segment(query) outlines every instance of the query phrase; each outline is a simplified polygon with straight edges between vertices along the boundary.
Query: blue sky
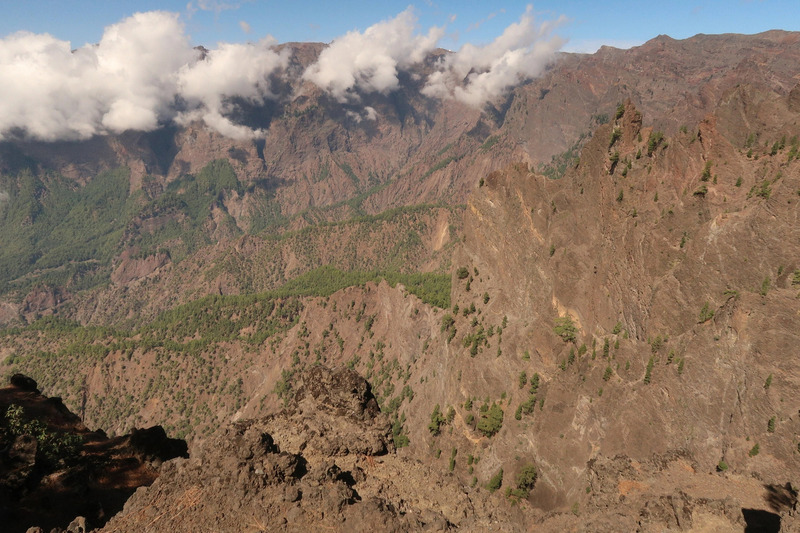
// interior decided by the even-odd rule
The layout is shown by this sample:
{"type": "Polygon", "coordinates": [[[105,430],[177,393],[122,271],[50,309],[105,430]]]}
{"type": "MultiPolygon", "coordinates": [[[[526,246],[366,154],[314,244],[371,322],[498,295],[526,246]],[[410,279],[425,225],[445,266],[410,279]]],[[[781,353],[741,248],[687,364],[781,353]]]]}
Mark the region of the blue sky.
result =
{"type": "MultiPolygon", "coordinates": [[[[109,0],[105,2],[90,0],[1,0],[3,16],[0,20],[0,37],[21,30],[50,34],[77,47],[99,41],[105,27],[137,12],[159,9],[179,13],[194,44],[213,46],[218,42],[241,42],[256,40],[270,33],[279,41],[329,41],[351,30],[363,30],[375,23],[395,16],[410,5],[414,6],[422,32],[433,26],[446,26],[447,33],[440,45],[454,49],[467,42],[478,44],[489,42],[520,17],[530,1],[478,2],[471,0],[376,1],[370,2],[343,0],[332,2],[313,0],[278,1],[272,0],[136,0],[109,0]]],[[[569,19],[558,32],[569,41],[565,50],[590,51],[604,43],[624,47],[641,43],[660,34],[667,34],[675,38],[685,38],[698,33],[755,33],[771,29],[800,30],[800,0],[677,0],[647,3],[640,0],[583,0],[565,1],[542,0],[531,3],[539,20],[554,19],[563,14],[569,19]]]]}

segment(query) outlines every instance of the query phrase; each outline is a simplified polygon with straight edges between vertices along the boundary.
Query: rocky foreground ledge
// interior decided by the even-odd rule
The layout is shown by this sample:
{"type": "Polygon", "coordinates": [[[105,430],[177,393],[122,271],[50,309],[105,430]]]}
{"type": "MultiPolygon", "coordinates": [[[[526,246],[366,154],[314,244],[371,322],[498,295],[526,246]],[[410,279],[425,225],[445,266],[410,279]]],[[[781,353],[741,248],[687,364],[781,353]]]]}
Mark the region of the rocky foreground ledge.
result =
{"type": "Polygon", "coordinates": [[[381,412],[367,382],[353,370],[315,366],[301,373],[295,384],[295,395],[281,411],[258,419],[236,422],[223,427],[187,455],[185,442],[167,438],[159,426],[110,440],[100,432],[91,432],[55,398],[42,397],[31,379],[15,375],[12,386],[0,390],[0,406],[5,414],[1,426],[0,484],[4,532],[138,532],[411,531],[643,531],[792,531],[798,525],[795,514],[797,495],[792,486],[764,486],[757,480],[738,477],[726,480],[740,486],[735,499],[724,479],[694,472],[691,457],[676,454],[656,458],[646,464],[621,456],[607,458],[600,456],[589,464],[590,505],[574,513],[543,512],[522,499],[464,484],[456,477],[395,451],[389,419],[381,412]],[[758,502],[767,489],[771,512],[758,502]],[[20,406],[28,418],[20,422],[15,406],[20,406]],[[53,442],[60,442],[60,455],[53,455],[53,442]],[[39,432],[19,432],[20,425],[39,432]]]}
{"type": "Polygon", "coordinates": [[[135,429],[128,435],[109,438],[101,431],[90,431],[77,416],[66,408],[60,398],[49,398],[41,394],[34,380],[19,373],[11,377],[10,385],[0,389],[0,525],[0,529],[10,533],[30,531],[83,532],[102,525],[122,508],[129,496],[139,487],[151,484],[158,476],[158,470],[163,461],[187,455],[186,441],[168,438],[160,426],[144,429],[135,429]]]}

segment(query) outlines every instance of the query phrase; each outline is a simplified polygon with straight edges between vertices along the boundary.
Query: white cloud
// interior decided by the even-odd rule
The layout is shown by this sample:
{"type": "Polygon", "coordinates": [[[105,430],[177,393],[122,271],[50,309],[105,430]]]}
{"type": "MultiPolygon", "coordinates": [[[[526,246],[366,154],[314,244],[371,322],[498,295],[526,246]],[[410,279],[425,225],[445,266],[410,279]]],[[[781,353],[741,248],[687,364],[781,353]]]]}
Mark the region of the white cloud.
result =
{"type": "Polygon", "coordinates": [[[262,133],[233,123],[224,116],[232,110],[229,98],[238,97],[254,103],[262,103],[265,98],[273,97],[269,86],[268,77],[276,70],[287,67],[290,51],[287,47],[278,54],[270,48],[277,43],[270,36],[257,43],[239,44],[221,43],[217,49],[209,51],[204,60],[182,67],[178,75],[178,92],[189,104],[191,110],[180,115],[177,120],[182,123],[198,119],[204,120],[207,124],[225,135],[237,138],[253,137],[262,133]]]}
{"type": "Polygon", "coordinates": [[[21,31],[0,41],[0,84],[4,95],[0,102],[0,139],[4,132],[18,128],[37,138],[48,140],[63,138],[87,138],[97,133],[120,132],[126,129],[154,129],[164,114],[168,112],[178,68],[193,57],[193,51],[175,15],[161,12],[137,14],[107,28],[99,44],[84,47],[72,52],[69,43],[46,34],[38,35],[21,31]]]}
{"type": "Polygon", "coordinates": [[[363,109],[363,113],[351,110],[346,110],[346,116],[358,123],[362,122],[364,120],[368,120],[373,121],[377,120],[378,113],[373,107],[369,106],[365,106],[363,109]]]}
{"type": "Polygon", "coordinates": [[[445,30],[433,26],[426,35],[415,35],[416,21],[412,8],[408,8],[396,17],[369,27],[363,33],[352,31],[334,40],[320,55],[317,61],[306,69],[302,76],[328,92],[340,102],[359,100],[358,91],[387,93],[398,86],[398,69],[403,68],[422,61],[429,52],[434,49],[445,30]]]}
{"type": "MultiPolygon", "coordinates": [[[[221,43],[214,49],[202,52],[194,49],[177,14],[157,11],[134,15],[106,28],[99,43],[72,50],[70,43],[45,34],[15,33],[0,40],[0,140],[19,134],[42,140],[81,139],[128,130],[150,131],[170,121],[185,124],[199,119],[225,136],[248,139],[265,133],[234,122],[236,102],[243,100],[257,105],[276,97],[270,83],[275,75],[286,76],[290,48],[277,52],[271,36],[254,43],[240,44],[221,43]]],[[[334,40],[302,75],[343,103],[360,101],[360,94],[374,92],[385,94],[399,87],[399,72],[423,61],[444,35],[444,28],[433,27],[421,34],[412,7],[395,17],[367,28],[364,32],[352,31],[334,40]]],[[[423,93],[430,97],[453,98],[479,108],[524,79],[538,75],[564,41],[551,34],[562,20],[535,24],[530,6],[521,19],[488,45],[479,47],[468,44],[441,60],[433,74],[426,81],[423,93]]],[[[240,2],[191,1],[186,9],[234,9],[240,2]]],[[[377,112],[367,106],[352,115],[353,120],[377,120],[377,112]]],[[[241,29],[248,31],[250,26],[242,20],[241,29]]]]}
{"type": "Polygon", "coordinates": [[[239,45],[222,44],[202,61],[197,51],[193,49],[177,15],[164,12],[149,12],[136,14],[106,29],[100,42],[72,51],[69,42],[59,40],[47,34],[17,33],[0,40],[0,84],[3,96],[0,100],[0,140],[17,130],[40,140],[85,139],[97,134],[118,133],[129,129],[150,131],[168,120],[198,118],[224,134],[239,137],[256,134],[233,124],[224,115],[232,110],[227,98],[238,96],[258,103],[271,96],[267,77],[286,64],[288,51],[279,55],[269,48],[275,42],[268,38],[255,44],[239,45]],[[188,102],[189,110],[178,115],[175,104],[177,98],[188,102]]]}
{"type": "Polygon", "coordinates": [[[239,25],[242,30],[245,34],[250,34],[252,30],[250,24],[243,20],[241,20],[240,22],[239,20],[239,25]]]}
{"type": "Polygon", "coordinates": [[[428,96],[442,98],[453,98],[478,108],[501,95],[511,87],[528,78],[538,76],[565,42],[562,38],[552,35],[554,30],[566,21],[564,17],[536,25],[532,12],[532,7],[528,6],[520,21],[509,26],[492,42],[482,47],[466,44],[454,54],[447,56],[440,62],[439,69],[430,76],[422,92],[428,96]]]}

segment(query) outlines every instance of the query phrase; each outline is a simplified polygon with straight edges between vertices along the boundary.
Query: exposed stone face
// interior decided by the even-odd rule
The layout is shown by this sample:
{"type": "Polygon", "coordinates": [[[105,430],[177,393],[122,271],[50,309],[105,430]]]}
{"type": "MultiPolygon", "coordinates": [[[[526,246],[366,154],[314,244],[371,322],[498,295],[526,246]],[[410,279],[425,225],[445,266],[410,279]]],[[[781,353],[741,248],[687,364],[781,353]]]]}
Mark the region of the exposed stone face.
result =
{"type": "Polygon", "coordinates": [[[11,379],[11,387],[0,388],[0,490],[4,531],[14,533],[42,527],[45,531],[88,532],[92,527],[101,526],[120,509],[127,498],[137,487],[149,484],[158,477],[157,469],[163,461],[186,455],[186,442],[169,438],[160,426],[135,431],[130,435],[109,439],[101,432],[90,432],[80,419],[66,408],[59,398],[48,398],[40,394],[33,379],[17,373],[11,379]],[[9,408],[22,408],[17,424],[35,429],[34,434],[22,433],[10,426],[9,408]],[[52,441],[68,442],[64,435],[78,437],[76,442],[53,447],[52,441]]]}
{"type": "MultiPolygon", "coordinates": [[[[369,384],[349,368],[333,371],[319,365],[303,373],[296,394],[285,410],[261,419],[238,422],[226,427],[192,453],[192,459],[165,462],[159,479],[149,489],[138,491],[127,503],[124,511],[107,524],[103,531],[195,531],[200,530],[239,531],[251,526],[260,531],[294,531],[323,528],[338,531],[380,531],[447,530],[457,526],[487,527],[486,517],[478,517],[471,498],[459,484],[414,462],[389,454],[390,429],[369,390],[369,384]],[[178,508],[185,509],[180,515],[172,511],[178,508]]],[[[502,532],[520,530],[505,520],[500,520],[502,532]]]]}

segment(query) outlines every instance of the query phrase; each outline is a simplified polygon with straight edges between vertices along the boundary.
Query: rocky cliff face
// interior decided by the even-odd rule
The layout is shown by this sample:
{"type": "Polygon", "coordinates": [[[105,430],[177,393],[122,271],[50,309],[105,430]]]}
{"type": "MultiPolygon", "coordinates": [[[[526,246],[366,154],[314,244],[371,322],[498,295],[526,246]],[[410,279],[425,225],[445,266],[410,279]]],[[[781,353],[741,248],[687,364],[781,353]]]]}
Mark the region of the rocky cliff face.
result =
{"type": "Polygon", "coordinates": [[[335,531],[440,531],[458,528],[474,530],[522,531],[522,524],[513,525],[509,517],[521,518],[519,511],[507,515],[488,509],[486,497],[425,466],[394,454],[389,420],[380,413],[368,383],[350,369],[331,371],[319,365],[304,373],[287,408],[266,418],[238,422],[221,430],[187,460],[172,461],[163,467],[160,478],[151,487],[138,491],[127,503],[124,511],[107,524],[103,531],[247,531],[298,531],[323,528],[335,531]]]}
{"type": "Polygon", "coordinates": [[[10,386],[0,389],[0,476],[1,512],[5,531],[22,533],[30,528],[51,531],[82,531],[101,526],[118,511],[137,487],[150,484],[158,477],[158,469],[164,461],[186,455],[186,442],[168,438],[160,426],[134,430],[130,434],[110,439],[101,431],[89,431],[77,416],[68,410],[59,398],[51,398],[41,395],[34,380],[20,374],[12,376],[10,386]]]}

